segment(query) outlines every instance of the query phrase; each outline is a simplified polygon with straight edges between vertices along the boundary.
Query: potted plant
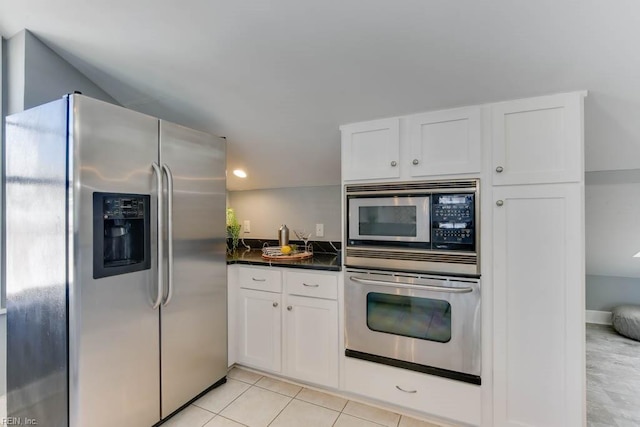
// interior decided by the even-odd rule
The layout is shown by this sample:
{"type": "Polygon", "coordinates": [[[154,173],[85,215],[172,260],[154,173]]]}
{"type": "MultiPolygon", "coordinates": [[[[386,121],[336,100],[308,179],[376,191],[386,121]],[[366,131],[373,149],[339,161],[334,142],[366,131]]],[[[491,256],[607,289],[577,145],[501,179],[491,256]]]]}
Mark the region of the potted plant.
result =
{"type": "Polygon", "coordinates": [[[226,208],[226,223],[227,237],[231,239],[231,252],[235,252],[238,246],[241,226],[236,217],[234,210],[231,208],[226,208]]]}

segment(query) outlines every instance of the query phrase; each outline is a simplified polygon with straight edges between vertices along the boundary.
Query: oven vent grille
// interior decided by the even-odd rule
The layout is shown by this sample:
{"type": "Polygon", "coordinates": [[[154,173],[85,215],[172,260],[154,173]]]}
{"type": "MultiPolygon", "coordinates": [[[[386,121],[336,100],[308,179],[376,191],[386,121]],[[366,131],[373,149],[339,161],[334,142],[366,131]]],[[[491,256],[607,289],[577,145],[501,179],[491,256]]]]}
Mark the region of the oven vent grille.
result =
{"type": "Polygon", "coordinates": [[[388,259],[412,261],[462,264],[477,265],[477,254],[452,254],[430,253],[408,252],[380,251],[367,250],[347,249],[346,252],[347,257],[371,258],[380,259],[388,259]]]}
{"type": "Polygon", "coordinates": [[[403,191],[418,190],[422,191],[427,190],[447,190],[449,189],[458,191],[463,190],[476,190],[478,186],[478,180],[460,180],[456,181],[432,181],[410,182],[405,182],[382,184],[357,184],[347,185],[345,188],[347,193],[359,192],[398,191],[403,191]]]}

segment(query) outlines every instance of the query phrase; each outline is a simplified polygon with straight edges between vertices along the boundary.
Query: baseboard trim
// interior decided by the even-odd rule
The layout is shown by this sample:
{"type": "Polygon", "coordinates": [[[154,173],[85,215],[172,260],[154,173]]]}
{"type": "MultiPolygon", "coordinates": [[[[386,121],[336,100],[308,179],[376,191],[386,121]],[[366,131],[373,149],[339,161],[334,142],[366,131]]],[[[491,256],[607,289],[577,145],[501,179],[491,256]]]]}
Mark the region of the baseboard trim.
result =
{"type": "Polygon", "coordinates": [[[600,324],[605,325],[612,325],[612,314],[611,312],[591,310],[586,310],[585,317],[586,323],[600,324]]]}

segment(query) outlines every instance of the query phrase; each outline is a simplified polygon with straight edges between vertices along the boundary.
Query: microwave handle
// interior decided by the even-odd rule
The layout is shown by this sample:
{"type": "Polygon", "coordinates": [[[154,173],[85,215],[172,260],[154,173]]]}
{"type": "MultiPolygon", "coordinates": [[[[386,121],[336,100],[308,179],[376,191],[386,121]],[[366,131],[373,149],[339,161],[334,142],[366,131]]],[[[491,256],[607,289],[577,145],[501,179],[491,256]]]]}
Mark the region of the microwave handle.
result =
{"type": "Polygon", "coordinates": [[[380,286],[391,286],[404,288],[418,290],[424,290],[447,293],[468,293],[473,291],[473,288],[469,287],[460,288],[456,287],[449,287],[429,285],[413,285],[405,283],[393,281],[388,281],[367,279],[355,276],[350,276],[350,280],[359,283],[380,286]]]}

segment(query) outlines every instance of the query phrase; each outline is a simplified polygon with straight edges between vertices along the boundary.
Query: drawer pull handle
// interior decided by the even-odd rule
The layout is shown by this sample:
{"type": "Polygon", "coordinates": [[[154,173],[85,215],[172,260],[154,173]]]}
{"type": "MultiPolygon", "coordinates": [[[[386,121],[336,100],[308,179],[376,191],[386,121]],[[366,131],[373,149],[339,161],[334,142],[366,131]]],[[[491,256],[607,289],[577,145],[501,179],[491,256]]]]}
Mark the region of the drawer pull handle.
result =
{"type": "Polygon", "coordinates": [[[407,393],[413,394],[417,393],[417,390],[406,390],[397,385],[394,387],[400,391],[407,393]]]}
{"type": "Polygon", "coordinates": [[[319,287],[319,284],[310,284],[312,285],[305,283],[303,283],[303,286],[308,287],[315,287],[313,288],[319,287]]]}
{"type": "Polygon", "coordinates": [[[287,310],[290,311],[292,311],[292,306],[287,306],[287,310]]]}
{"type": "Polygon", "coordinates": [[[273,304],[273,307],[278,307],[278,302],[273,302],[272,306],[273,304]]]}
{"type": "Polygon", "coordinates": [[[264,282],[267,280],[265,279],[258,279],[254,277],[252,277],[252,280],[256,282],[264,282]]]}

